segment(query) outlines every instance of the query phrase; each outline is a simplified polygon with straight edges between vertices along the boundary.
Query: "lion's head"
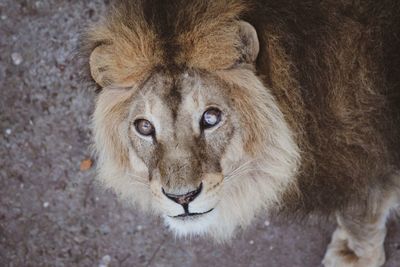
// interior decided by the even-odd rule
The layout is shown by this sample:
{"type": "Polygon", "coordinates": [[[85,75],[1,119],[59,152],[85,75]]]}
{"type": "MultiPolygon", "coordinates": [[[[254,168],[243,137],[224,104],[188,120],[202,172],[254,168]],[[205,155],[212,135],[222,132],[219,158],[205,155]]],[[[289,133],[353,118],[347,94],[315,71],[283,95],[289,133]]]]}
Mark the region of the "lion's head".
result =
{"type": "Polygon", "coordinates": [[[213,3],[197,2],[209,6],[204,8],[187,4],[158,8],[149,13],[147,5],[150,1],[127,1],[110,15],[106,21],[92,28],[87,35],[92,78],[103,88],[97,97],[94,118],[95,149],[98,155],[99,179],[108,187],[112,188],[124,199],[162,216],[173,231],[179,235],[208,234],[220,240],[230,237],[236,227],[246,225],[262,209],[278,205],[284,191],[295,186],[294,175],[297,169],[298,151],[290,130],[273,97],[257,75],[255,61],[259,52],[259,43],[256,30],[249,23],[236,19],[244,7],[240,4],[213,3]],[[181,27],[182,20],[191,12],[191,19],[181,27]]]}

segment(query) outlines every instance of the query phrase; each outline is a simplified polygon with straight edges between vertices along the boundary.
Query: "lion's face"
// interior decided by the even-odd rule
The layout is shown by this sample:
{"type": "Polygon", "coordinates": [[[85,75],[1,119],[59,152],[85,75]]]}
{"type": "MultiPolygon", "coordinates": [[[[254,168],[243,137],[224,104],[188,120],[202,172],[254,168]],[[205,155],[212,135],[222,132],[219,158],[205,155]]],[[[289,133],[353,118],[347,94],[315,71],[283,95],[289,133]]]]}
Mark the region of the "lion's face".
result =
{"type": "Polygon", "coordinates": [[[152,76],[137,92],[129,106],[129,114],[127,118],[129,125],[128,132],[131,152],[130,161],[132,166],[143,166],[143,170],[140,175],[148,178],[151,194],[152,207],[165,217],[166,221],[179,232],[200,232],[205,230],[222,207],[219,204],[224,193],[225,179],[232,173],[233,169],[243,158],[243,145],[241,141],[241,127],[236,112],[232,107],[229,89],[220,81],[210,75],[185,72],[174,78],[164,73],[158,73],[152,76]]]}
{"type": "Polygon", "coordinates": [[[271,95],[250,69],[243,68],[215,74],[192,70],[173,75],[165,71],[154,72],[144,83],[134,88],[109,88],[99,95],[95,115],[96,146],[99,152],[99,162],[100,178],[124,197],[139,204],[146,210],[150,210],[162,216],[170,227],[179,235],[209,234],[218,239],[224,239],[230,236],[237,226],[247,224],[256,214],[258,210],[277,204],[282,192],[292,185],[298,155],[289,130],[271,95]]]}
{"type": "Polygon", "coordinates": [[[173,52],[174,69],[163,61],[170,60],[156,34],[139,24],[135,25],[137,34],[123,24],[114,23],[121,18],[117,16],[110,25],[103,26],[91,33],[92,43],[96,46],[90,56],[90,68],[93,79],[103,88],[97,99],[94,120],[95,147],[98,157],[99,179],[123,198],[147,211],[151,211],[162,216],[177,235],[209,235],[220,241],[230,237],[236,227],[248,224],[260,210],[278,205],[283,192],[295,187],[294,176],[298,163],[298,149],[286,122],[273,97],[255,72],[255,63],[259,50],[256,30],[247,22],[231,20],[222,20],[208,27],[209,19],[204,20],[205,26],[193,28],[191,33],[177,33],[175,41],[178,47],[187,47],[173,52]]]}

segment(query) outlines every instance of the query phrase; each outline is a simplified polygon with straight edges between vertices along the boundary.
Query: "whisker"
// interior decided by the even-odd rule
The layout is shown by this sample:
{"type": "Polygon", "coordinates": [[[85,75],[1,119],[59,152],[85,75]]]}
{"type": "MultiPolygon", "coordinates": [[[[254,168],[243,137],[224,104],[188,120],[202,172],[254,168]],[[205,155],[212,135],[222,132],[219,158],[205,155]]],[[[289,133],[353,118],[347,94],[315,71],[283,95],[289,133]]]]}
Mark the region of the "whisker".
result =
{"type": "Polygon", "coordinates": [[[150,188],[150,185],[143,182],[134,182],[134,184],[135,184],[149,188],[150,188]]]}
{"type": "Polygon", "coordinates": [[[246,167],[251,163],[255,161],[254,160],[250,160],[245,162],[244,163],[232,171],[229,175],[232,175],[239,171],[240,171],[246,167]]]}
{"type": "MultiPolygon", "coordinates": [[[[240,177],[243,177],[246,173],[246,171],[243,172],[237,175],[229,177],[226,179],[225,178],[225,182],[230,182],[240,177]]],[[[254,170],[248,170],[248,172],[252,171],[254,170]]]]}
{"type": "Polygon", "coordinates": [[[264,172],[266,171],[261,168],[253,168],[249,167],[251,168],[241,168],[240,171],[235,171],[235,173],[224,177],[227,182],[239,177],[241,177],[245,174],[251,172],[264,172]]]}
{"type": "Polygon", "coordinates": [[[249,164],[255,160],[250,160],[248,161],[247,161],[235,169],[230,173],[226,176],[225,177],[233,176],[234,175],[249,164]]]}
{"type": "MultiPolygon", "coordinates": [[[[135,180],[131,182],[142,185],[148,187],[150,187],[148,183],[142,181],[136,180],[135,180]]],[[[133,178],[138,178],[142,180],[148,180],[144,177],[138,176],[139,175],[130,174],[129,176],[133,178]]]]}

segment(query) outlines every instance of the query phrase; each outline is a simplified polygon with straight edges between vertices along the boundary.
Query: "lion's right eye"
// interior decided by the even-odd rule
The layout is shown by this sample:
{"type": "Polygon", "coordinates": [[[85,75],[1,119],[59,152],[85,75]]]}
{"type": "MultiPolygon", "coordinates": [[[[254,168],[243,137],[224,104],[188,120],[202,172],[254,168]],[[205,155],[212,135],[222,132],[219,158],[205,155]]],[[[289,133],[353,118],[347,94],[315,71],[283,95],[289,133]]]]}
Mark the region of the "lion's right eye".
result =
{"type": "Polygon", "coordinates": [[[204,113],[201,120],[201,125],[203,129],[206,129],[211,128],[217,125],[221,120],[221,113],[222,113],[219,109],[215,108],[211,108],[204,112],[204,113]]]}
{"type": "Polygon", "coordinates": [[[134,122],[134,123],[136,131],[140,134],[144,136],[150,136],[154,134],[155,130],[154,126],[147,120],[143,119],[139,119],[134,122]]]}

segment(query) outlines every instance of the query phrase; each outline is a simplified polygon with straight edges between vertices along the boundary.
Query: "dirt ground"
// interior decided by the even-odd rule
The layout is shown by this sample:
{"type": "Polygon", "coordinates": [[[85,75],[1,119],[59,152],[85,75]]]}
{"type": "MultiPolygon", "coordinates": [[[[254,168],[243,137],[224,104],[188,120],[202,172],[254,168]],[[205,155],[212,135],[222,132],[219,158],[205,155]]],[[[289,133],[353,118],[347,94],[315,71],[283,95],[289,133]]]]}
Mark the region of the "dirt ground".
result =
{"type": "MultiPolygon", "coordinates": [[[[78,65],[73,56],[77,45],[79,33],[88,22],[96,21],[105,9],[108,1],[98,0],[85,1],[71,0],[0,0],[0,266],[191,266],[280,266],[319,266],[334,227],[334,223],[311,220],[306,223],[291,223],[268,219],[262,216],[248,229],[240,233],[229,245],[215,245],[206,240],[179,240],[169,233],[160,220],[137,212],[133,208],[122,205],[112,193],[103,191],[94,181],[95,170],[80,171],[80,162],[90,157],[90,135],[89,125],[94,96],[78,78],[78,65]]],[[[387,267],[400,267],[400,223],[393,220],[389,224],[388,237],[385,244],[387,253],[387,267]]]]}

